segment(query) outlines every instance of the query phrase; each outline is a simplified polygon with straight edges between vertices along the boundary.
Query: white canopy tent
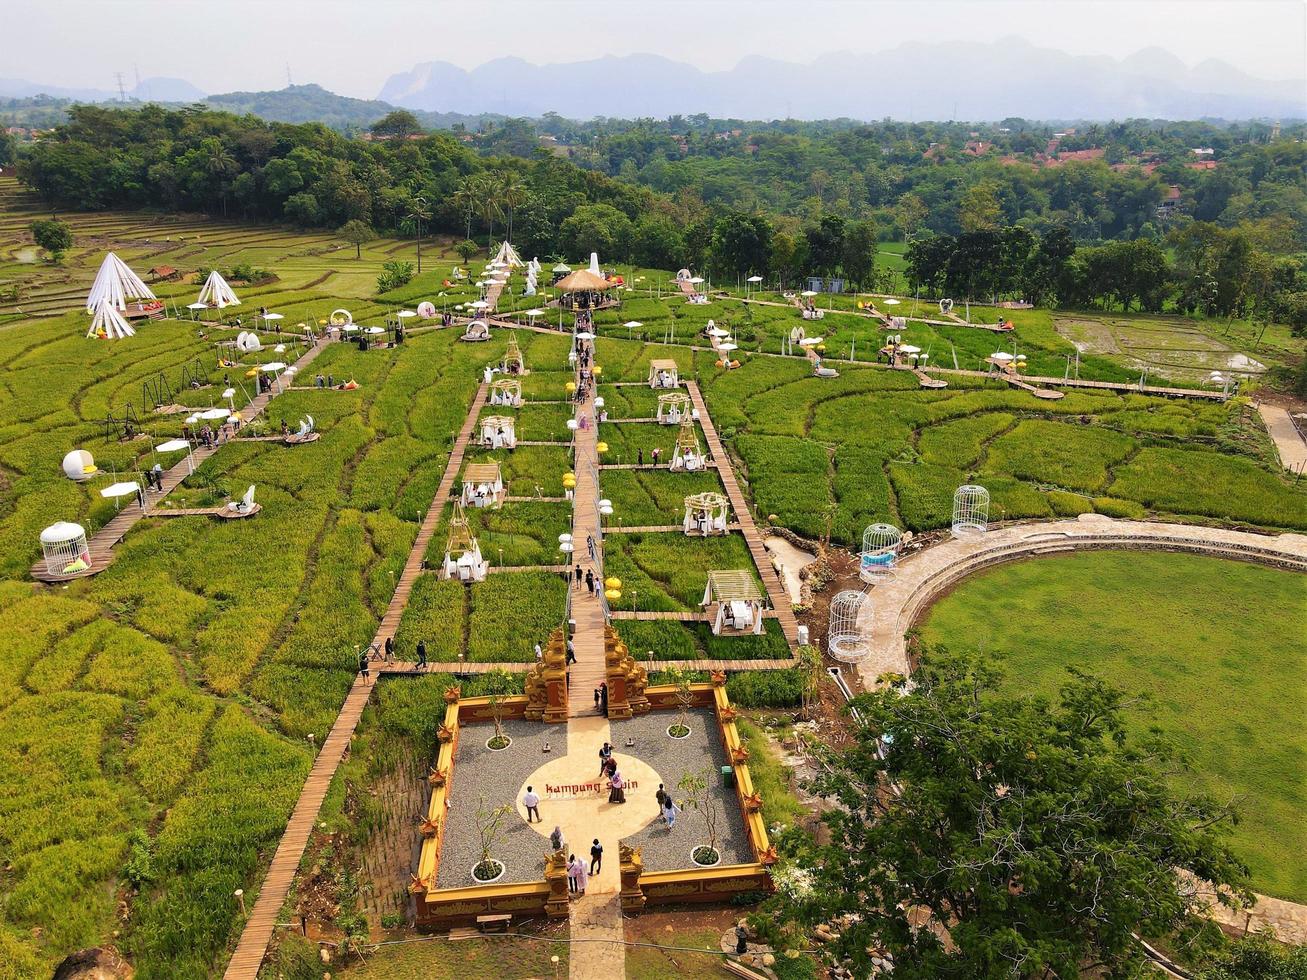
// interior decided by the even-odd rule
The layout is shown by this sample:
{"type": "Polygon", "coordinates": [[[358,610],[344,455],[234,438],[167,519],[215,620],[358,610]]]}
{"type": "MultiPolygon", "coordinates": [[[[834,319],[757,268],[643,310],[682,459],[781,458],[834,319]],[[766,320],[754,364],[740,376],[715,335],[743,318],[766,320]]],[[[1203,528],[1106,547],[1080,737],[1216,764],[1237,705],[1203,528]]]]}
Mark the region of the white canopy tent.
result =
{"type": "Polygon", "coordinates": [[[239,305],[240,301],[230,286],[217,269],[213,269],[202,287],[197,301],[220,309],[234,305],[239,305]]]}
{"type": "Polygon", "coordinates": [[[516,249],[508,241],[504,241],[501,245],[494,262],[501,266],[510,267],[522,267],[524,263],[516,249]]]}
{"type": "Polygon", "coordinates": [[[134,335],[135,330],[108,298],[104,298],[95,308],[93,318],[87,333],[88,338],[98,337],[104,339],[119,339],[134,335]]]}
{"type": "Polygon", "coordinates": [[[86,307],[87,313],[95,313],[102,303],[107,301],[120,311],[127,309],[127,300],[156,299],[155,295],[133,271],[113,252],[109,252],[103,261],[87,297],[86,307]]]}

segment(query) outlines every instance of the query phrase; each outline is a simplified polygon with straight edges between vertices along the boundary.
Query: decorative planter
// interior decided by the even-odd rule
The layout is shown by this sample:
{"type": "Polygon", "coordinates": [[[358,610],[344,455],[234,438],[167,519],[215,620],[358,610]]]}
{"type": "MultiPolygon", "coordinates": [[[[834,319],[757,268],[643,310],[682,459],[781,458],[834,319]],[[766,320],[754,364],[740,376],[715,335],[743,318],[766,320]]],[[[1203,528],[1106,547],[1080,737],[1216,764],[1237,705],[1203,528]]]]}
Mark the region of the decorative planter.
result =
{"type": "Polygon", "coordinates": [[[502,878],[506,872],[506,867],[503,862],[491,858],[488,863],[497,867],[498,871],[493,877],[485,878],[478,877],[477,870],[484,862],[479,861],[472,867],[472,875],[473,879],[476,884],[490,884],[502,878]]]}
{"type": "Polygon", "coordinates": [[[506,736],[493,736],[487,740],[485,744],[487,749],[491,751],[503,751],[510,747],[512,743],[512,737],[506,736]],[[504,744],[496,746],[490,743],[502,738],[504,744]]]}
{"type": "Polygon", "coordinates": [[[692,730],[688,725],[684,725],[678,722],[667,727],[666,731],[669,736],[674,739],[682,739],[686,738],[691,734],[692,730]],[[679,728],[684,729],[679,735],[673,730],[679,728]]]}
{"type": "Polygon", "coordinates": [[[696,866],[703,867],[712,867],[720,864],[722,859],[720,849],[712,849],[713,859],[708,861],[701,861],[697,855],[702,851],[706,851],[710,850],[707,845],[697,845],[691,850],[690,855],[692,863],[696,866]]]}

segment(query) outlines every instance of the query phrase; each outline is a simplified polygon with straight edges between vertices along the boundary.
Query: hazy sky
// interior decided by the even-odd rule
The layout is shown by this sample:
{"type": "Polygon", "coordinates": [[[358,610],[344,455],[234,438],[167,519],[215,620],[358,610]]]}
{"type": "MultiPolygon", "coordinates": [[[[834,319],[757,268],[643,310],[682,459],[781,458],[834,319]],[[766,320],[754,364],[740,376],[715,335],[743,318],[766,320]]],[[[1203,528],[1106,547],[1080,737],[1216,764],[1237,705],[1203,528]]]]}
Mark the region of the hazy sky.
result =
{"type": "Polygon", "coordinates": [[[1213,56],[1262,78],[1287,79],[1307,75],[1307,4],[1300,0],[754,0],[500,0],[486,4],[433,0],[0,0],[5,29],[0,75],[56,85],[113,89],[115,71],[123,72],[130,89],[134,75],[183,77],[209,93],[284,87],[288,64],[295,83],[316,82],[338,93],[371,99],[389,75],[425,61],[444,60],[469,68],[508,54],[538,63],[584,60],[605,54],[658,53],[711,70],[728,68],[750,53],[809,63],[826,51],[849,49],[874,53],[907,41],[991,41],[1012,35],[1077,54],[1125,56],[1150,45],[1165,47],[1191,66],[1213,56]]]}

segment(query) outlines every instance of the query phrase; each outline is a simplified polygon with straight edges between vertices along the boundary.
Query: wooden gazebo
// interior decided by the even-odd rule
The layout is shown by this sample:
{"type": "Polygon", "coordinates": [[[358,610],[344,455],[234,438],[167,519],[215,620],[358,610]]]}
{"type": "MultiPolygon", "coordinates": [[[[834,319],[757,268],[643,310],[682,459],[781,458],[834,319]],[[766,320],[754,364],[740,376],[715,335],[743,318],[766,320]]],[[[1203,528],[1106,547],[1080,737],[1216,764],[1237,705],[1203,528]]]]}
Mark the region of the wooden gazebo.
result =
{"type": "Polygon", "coordinates": [[[715,635],[752,633],[759,636],[763,631],[762,613],[765,605],[764,595],[749,570],[715,570],[709,572],[702,604],[707,610],[713,622],[712,629],[715,635]]]}
{"type": "Polygon", "coordinates": [[[517,442],[517,435],[515,429],[515,420],[512,416],[489,415],[481,418],[478,423],[479,431],[478,443],[482,445],[495,449],[515,449],[517,442]]]}
{"type": "Polygon", "coordinates": [[[471,463],[466,466],[463,477],[461,499],[464,504],[476,507],[501,508],[506,494],[500,467],[496,461],[482,464],[471,463]]]}
{"type": "Polygon", "coordinates": [[[516,340],[515,336],[510,334],[506,349],[500,364],[500,371],[506,375],[521,377],[528,373],[523,354],[516,340]]]}
{"type": "Polygon", "coordinates": [[[522,403],[522,382],[515,377],[498,378],[491,383],[489,397],[489,404],[494,406],[521,407],[522,403]]]}
{"type": "Polygon", "coordinates": [[[658,395],[657,418],[658,424],[669,425],[679,425],[684,418],[691,416],[692,412],[691,400],[686,392],[677,391],[658,395]]]}
{"type": "Polygon", "coordinates": [[[649,386],[654,389],[665,389],[676,388],[679,382],[677,361],[669,359],[655,359],[650,361],[649,372],[649,386]]]}
{"type": "Polygon", "coordinates": [[[730,504],[727,497],[721,493],[711,491],[689,495],[684,498],[685,510],[683,525],[684,533],[690,536],[700,536],[723,535],[728,533],[730,504]]]}

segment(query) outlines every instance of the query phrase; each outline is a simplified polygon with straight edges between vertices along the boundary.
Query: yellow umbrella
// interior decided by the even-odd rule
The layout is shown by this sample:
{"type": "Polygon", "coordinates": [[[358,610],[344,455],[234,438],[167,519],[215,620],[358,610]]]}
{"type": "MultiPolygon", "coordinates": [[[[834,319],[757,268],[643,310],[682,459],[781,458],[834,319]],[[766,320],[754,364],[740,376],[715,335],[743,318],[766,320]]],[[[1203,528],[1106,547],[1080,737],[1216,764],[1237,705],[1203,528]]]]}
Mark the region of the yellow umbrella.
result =
{"type": "Polygon", "coordinates": [[[259,372],[259,368],[255,367],[246,372],[245,376],[250,378],[255,377],[259,372]]]}
{"type": "Polygon", "coordinates": [[[570,393],[574,393],[577,387],[575,383],[570,381],[565,384],[565,390],[570,393]]]}
{"type": "Polygon", "coordinates": [[[595,365],[592,370],[593,375],[597,377],[598,376],[602,375],[603,371],[602,366],[598,365],[595,365]]]}
{"type": "Polygon", "coordinates": [[[620,590],[614,589],[606,589],[605,594],[606,598],[611,602],[615,602],[621,599],[622,594],[620,590]]]}
{"type": "Polygon", "coordinates": [[[610,589],[620,589],[622,586],[622,581],[617,576],[611,576],[605,580],[605,586],[610,589]]]}
{"type": "Polygon", "coordinates": [[[596,445],[596,450],[600,453],[604,453],[608,451],[609,447],[607,443],[603,441],[599,441],[596,445]]]}

